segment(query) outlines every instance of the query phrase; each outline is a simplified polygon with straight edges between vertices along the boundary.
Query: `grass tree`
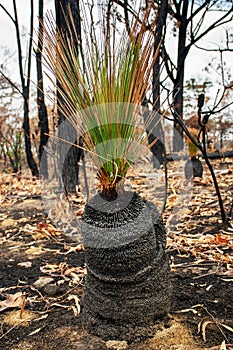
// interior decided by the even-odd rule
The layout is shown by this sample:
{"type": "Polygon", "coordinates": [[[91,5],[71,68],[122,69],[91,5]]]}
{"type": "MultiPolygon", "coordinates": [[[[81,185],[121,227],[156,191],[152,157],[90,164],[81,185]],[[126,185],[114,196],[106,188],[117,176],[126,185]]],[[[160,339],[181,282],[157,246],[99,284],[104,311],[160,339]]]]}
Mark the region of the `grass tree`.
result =
{"type": "Polygon", "coordinates": [[[147,336],[154,331],[169,311],[170,301],[169,263],[165,252],[166,234],[162,220],[156,207],[137,193],[126,189],[124,185],[128,170],[153,144],[148,144],[149,134],[145,132],[156,116],[156,111],[151,111],[146,121],[147,125],[143,125],[143,109],[142,104],[150,87],[152,71],[159,49],[154,53],[154,38],[153,31],[147,32],[146,25],[152,10],[148,8],[135,19],[129,37],[124,31],[120,36],[115,26],[109,23],[109,16],[102,15],[102,31],[89,30],[87,21],[84,20],[84,35],[82,45],[75,33],[72,17],[66,19],[70,32],[67,38],[57,30],[52,20],[48,19],[45,27],[44,48],[44,57],[46,64],[56,78],[60,95],[62,99],[61,110],[83,139],[83,149],[89,153],[96,168],[96,176],[98,183],[96,194],[87,202],[83,216],[82,225],[87,271],[82,317],[89,331],[105,339],[122,339],[131,340],[147,336]],[[80,43],[78,48],[73,42],[80,43]]]}

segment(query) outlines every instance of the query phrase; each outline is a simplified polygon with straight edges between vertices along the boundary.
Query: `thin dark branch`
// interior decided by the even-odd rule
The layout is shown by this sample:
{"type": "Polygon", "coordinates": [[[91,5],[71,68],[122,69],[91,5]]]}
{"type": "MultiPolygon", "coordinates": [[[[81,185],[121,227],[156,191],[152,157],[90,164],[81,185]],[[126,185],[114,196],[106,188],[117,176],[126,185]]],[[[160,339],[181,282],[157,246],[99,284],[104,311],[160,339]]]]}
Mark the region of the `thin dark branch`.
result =
{"type": "MultiPolygon", "coordinates": [[[[200,18],[195,25],[195,29],[191,29],[190,37],[191,35],[191,40],[193,40],[199,31],[201,27],[203,24],[204,20],[206,16],[206,14],[209,10],[208,4],[202,13],[202,17],[201,15],[200,18]]],[[[194,17],[193,17],[190,22],[191,22],[192,27],[194,22],[194,17]]]]}
{"type": "Polygon", "coordinates": [[[31,0],[31,7],[30,24],[30,30],[28,54],[28,58],[27,73],[27,79],[26,90],[25,92],[28,99],[29,94],[30,84],[30,73],[31,69],[32,53],[33,36],[34,18],[33,20],[34,14],[34,9],[33,0],[31,0]]]}
{"type": "MultiPolygon", "coordinates": [[[[193,18],[201,11],[202,11],[202,8],[203,10],[206,6],[207,5],[209,4],[209,0],[206,0],[203,4],[198,7],[195,11],[191,11],[191,15],[190,16],[187,20],[188,22],[192,21],[193,18]]],[[[193,4],[192,2],[192,6],[193,8],[193,4]]]]}
{"type": "MultiPolygon", "coordinates": [[[[206,133],[206,126],[205,124],[201,124],[201,128],[200,132],[202,135],[202,143],[198,142],[190,133],[184,122],[181,118],[176,112],[174,109],[173,114],[176,121],[181,127],[190,140],[196,145],[201,152],[211,174],[214,183],[216,194],[217,195],[220,209],[222,221],[225,225],[227,223],[227,219],[225,211],[221,194],[219,188],[218,184],[212,165],[209,160],[206,150],[206,143],[205,139],[206,133]]],[[[198,111],[199,118],[201,118],[202,113],[200,108],[198,111]]]]}
{"type": "Polygon", "coordinates": [[[225,88],[225,78],[224,69],[223,58],[223,54],[224,53],[220,52],[220,62],[221,62],[220,64],[221,70],[222,84],[225,88]]]}
{"type": "Polygon", "coordinates": [[[13,0],[13,4],[15,17],[15,25],[17,42],[18,52],[18,56],[19,66],[20,76],[22,88],[23,96],[25,92],[25,82],[23,69],[22,60],[22,51],[20,35],[18,18],[17,11],[16,2],[17,1],[13,0]]]}
{"type": "Polygon", "coordinates": [[[180,20],[180,4],[178,4],[176,0],[174,0],[174,3],[173,1],[176,11],[176,12],[173,11],[172,6],[169,7],[169,11],[170,15],[178,20],[180,20]]]}
{"type": "Polygon", "coordinates": [[[161,50],[162,51],[163,59],[167,73],[172,82],[175,83],[175,78],[173,72],[173,70],[177,69],[175,67],[175,66],[172,61],[169,55],[166,50],[165,46],[163,44],[161,50]],[[170,62],[171,68],[169,65],[170,62]]]}
{"type": "Polygon", "coordinates": [[[194,44],[198,41],[208,33],[212,30],[224,24],[228,23],[233,19],[231,18],[225,21],[223,21],[225,18],[229,16],[229,15],[232,11],[233,7],[232,6],[231,10],[230,10],[223,16],[210,25],[207,29],[203,31],[200,35],[195,38],[193,38],[193,41],[189,44],[190,46],[194,44]]]}
{"type": "Polygon", "coordinates": [[[173,114],[174,118],[182,128],[185,133],[188,137],[198,148],[202,153],[203,151],[203,149],[201,143],[196,140],[189,131],[187,127],[182,119],[175,110],[174,108],[173,110],[173,114]]]}
{"type": "Polygon", "coordinates": [[[8,77],[1,71],[3,70],[0,70],[0,74],[8,81],[11,86],[15,89],[23,96],[23,93],[15,83],[8,77]]]}
{"type": "Polygon", "coordinates": [[[111,16],[111,11],[113,3],[112,0],[111,0],[109,1],[108,2],[106,16],[107,18],[106,23],[107,21],[106,26],[106,41],[109,41],[110,35],[110,28],[111,24],[110,20],[111,16]]]}
{"type": "MultiPolygon", "coordinates": [[[[140,24],[142,24],[142,22],[139,17],[138,15],[128,3],[129,2],[125,0],[124,2],[117,0],[113,0],[117,5],[121,6],[124,10],[124,11],[128,11],[126,12],[131,13],[138,22],[140,24]]],[[[145,26],[146,30],[151,30],[149,31],[154,30],[152,29],[153,25],[147,25],[145,26]]]]}
{"type": "Polygon", "coordinates": [[[125,0],[124,15],[125,19],[125,23],[127,31],[129,36],[131,36],[131,31],[129,23],[129,19],[128,6],[128,0],[125,0]]]}
{"type": "Polygon", "coordinates": [[[7,12],[7,10],[1,3],[0,6],[9,17],[14,24],[15,24],[15,20],[9,12],[8,10],[7,12]]]}
{"type": "MultiPolygon", "coordinates": [[[[208,111],[204,111],[201,113],[205,114],[207,113],[212,115],[217,114],[218,114],[223,111],[223,110],[227,108],[233,104],[233,101],[231,102],[219,109],[215,109],[216,105],[213,109],[213,110],[208,111]]],[[[220,101],[220,102],[217,103],[217,106],[220,104],[223,98],[223,96],[220,101]]]]}
{"type": "MultiPolygon", "coordinates": [[[[207,166],[208,166],[210,172],[214,183],[216,194],[217,195],[220,209],[222,221],[223,223],[227,223],[227,219],[221,194],[217,180],[216,176],[211,163],[209,159],[207,154],[206,143],[206,124],[202,122],[201,123],[199,122],[200,128],[201,126],[202,142],[202,154],[207,166]]],[[[201,120],[202,111],[202,107],[199,107],[198,110],[198,119],[201,120]]]]}
{"type": "Polygon", "coordinates": [[[196,44],[194,44],[195,47],[201,50],[211,52],[231,52],[233,51],[233,47],[231,50],[231,48],[219,49],[221,48],[215,49],[210,49],[202,47],[196,44]]]}
{"type": "Polygon", "coordinates": [[[131,13],[134,17],[138,17],[134,10],[133,9],[128,3],[128,1],[125,2],[127,3],[126,5],[124,0],[124,2],[118,0],[114,0],[114,2],[118,5],[119,5],[125,10],[127,6],[127,11],[131,13]]]}

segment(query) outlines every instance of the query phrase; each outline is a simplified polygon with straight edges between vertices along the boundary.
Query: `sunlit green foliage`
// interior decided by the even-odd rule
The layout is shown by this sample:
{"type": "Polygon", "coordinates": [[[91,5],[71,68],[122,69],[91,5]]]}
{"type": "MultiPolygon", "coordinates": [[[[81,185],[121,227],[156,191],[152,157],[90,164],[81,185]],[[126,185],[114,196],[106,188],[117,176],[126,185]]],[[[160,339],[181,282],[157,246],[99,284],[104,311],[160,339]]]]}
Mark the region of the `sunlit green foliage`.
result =
{"type": "Polygon", "coordinates": [[[116,32],[116,28],[107,23],[107,28],[99,35],[91,35],[87,28],[88,24],[84,23],[84,39],[80,41],[75,30],[71,15],[67,20],[69,31],[66,35],[58,31],[52,19],[48,18],[45,27],[44,45],[45,49],[44,58],[46,64],[55,77],[60,99],[60,108],[65,117],[70,121],[84,141],[84,147],[90,154],[98,170],[97,176],[103,189],[114,190],[120,180],[124,179],[128,169],[133,162],[142,155],[143,150],[148,147],[148,135],[145,131],[155,116],[155,112],[151,112],[147,120],[148,125],[142,127],[142,109],[141,105],[150,87],[151,75],[154,62],[158,54],[159,48],[155,51],[153,43],[153,25],[150,31],[146,30],[146,25],[151,9],[146,8],[143,21],[135,19],[131,26],[132,30],[129,35],[124,31],[120,37],[116,32]],[[78,48],[75,43],[79,43],[78,48]]]}

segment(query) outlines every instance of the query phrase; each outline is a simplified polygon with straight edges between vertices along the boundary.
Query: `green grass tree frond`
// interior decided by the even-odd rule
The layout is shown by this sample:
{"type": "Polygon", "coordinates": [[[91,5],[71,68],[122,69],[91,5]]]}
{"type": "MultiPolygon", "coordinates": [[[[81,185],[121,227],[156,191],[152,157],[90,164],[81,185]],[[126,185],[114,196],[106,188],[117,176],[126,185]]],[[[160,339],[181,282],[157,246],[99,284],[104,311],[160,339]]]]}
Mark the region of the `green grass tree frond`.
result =
{"type": "Polygon", "coordinates": [[[56,28],[53,18],[48,16],[44,28],[44,63],[52,74],[51,80],[56,79],[56,87],[62,103],[58,103],[61,111],[82,137],[84,141],[84,148],[88,151],[98,169],[97,176],[103,191],[112,192],[126,175],[129,168],[142,154],[142,150],[148,147],[148,135],[146,131],[153,120],[156,112],[151,112],[146,125],[142,125],[143,118],[141,105],[149,89],[153,66],[159,50],[154,53],[154,37],[153,28],[148,32],[146,25],[152,9],[146,8],[142,19],[134,18],[130,35],[125,31],[120,35],[116,31],[116,27],[109,25],[107,31],[91,32],[87,30],[88,23],[84,23],[85,28],[82,42],[79,41],[71,14],[67,21],[69,32],[67,36],[56,28]]]}

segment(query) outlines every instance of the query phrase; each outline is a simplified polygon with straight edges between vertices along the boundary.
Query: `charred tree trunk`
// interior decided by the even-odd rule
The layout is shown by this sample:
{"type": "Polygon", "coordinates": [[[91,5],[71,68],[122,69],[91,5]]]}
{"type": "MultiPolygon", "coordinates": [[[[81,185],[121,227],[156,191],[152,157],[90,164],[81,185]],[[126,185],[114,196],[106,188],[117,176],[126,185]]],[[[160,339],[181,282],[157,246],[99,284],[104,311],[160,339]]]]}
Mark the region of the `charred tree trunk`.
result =
{"type": "MultiPolygon", "coordinates": [[[[188,23],[187,19],[189,2],[188,0],[183,0],[183,7],[181,15],[179,19],[179,29],[178,48],[177,69],[176,78],[174,82],[174,90],[173,95],[174,107],[174,111],[175,115],[178,115],[183,120],[183,93],[184,77],[185,59],[189,50],[186,46],[187,27],[188,23]]],[[[179,124],[175,118],[174,124],[174,128],[175,132],[173,138],[173,151],[178,151],[182,150],[184,145],[183,142],[183,131],[179,124]]]]}
{"type": "MultiPolygon", "coordinates": [[[[159,168],[162,164],[166,169],[166,156],[165,143],[163,131],[162,126],[160,121],[157,126],[155,132],[149,136],[149,143],[153,142],[155,137],[158,137],[158,141],[152,146],[151,150],[155,158],[153,162],[154,167],[159,168]]],[[[155,35],[154,48],[155,52],[160,45],[162,45],[163,37],[164,33],[164,29],[166,25],[166,21],[168,10],[168,0],[164,0],[159,2],[158,14],[155,35]]],[[[160,94],[161,90],[160,85],[161,63],[161,55],[158,55],[155,61],[153,69],[153,106],[154,110],[159,111],[160,109],[160,94]]],[[[158,112],[158,119],[161,117],[158,112]]],[[[158,120],[155,120],[154,121],[156,124],[158,120]]]]}
{"type": "Polygon", "coordinates": [[[27,94],[26,92],[24,99],[24,116],[23,127],[24,133],[25,147],[25,151],[28,165],[31,171],[32,175],[33,176],[38,177],[39,175],[39,173],[37,165],[33,157],[31,146],[30,130],[29,115],[29,105],[28,98],[26,98],[27,94]]]}
{"type": "Polygon", "coordinates": [[[88,331],[105,339],[118,339],[130,341],[146,338],[155,332],[169,311],[171,289],[169,277],[170,268],[165,251],[166,239],[166,233],[161,217],[152,203],[144,201],[137,193],[127,192],[112,201],[108,200],[101,194],[95,196],[86,206],[83,216],[83,231],[85,250],[87,271],[83,313],[83,320],[87,327],[88,331]]]}
{"type": "MultiPolygon", "coordinates": [[[[39,157],[40,163],[41,161],[43,152],[46,145],[48,141],[49,126],[48,125],[48,116],[47,109],[45,104],[44,91],[43,77],[42,68],[42,60],[43,38],[43,34],[38,42],[38,48],[36,52],[37,74],[37,99],[38,113],[40,133],[39,157]]],[[[43,29],[43,8],[44,2],[43,0],[39,0],[39,30],[42,34],[43,29]]],[[[43,165],[41,170],[44,177],[47,178],[48,174],[48,170],[47,157],[43,157],[43,165]]]]}
{"type": "Polygon", "coordinates": [[[16,34],[18,49],[18,57],[19,67],[21,82],[22,90],[22,94],[24,101],[24,112],[23,125],[25,144],[25,150],[26,154],[27,162],[32,173],[32,175],[38,177],[39,173],[37,165],[33,157],[30,134],[29,110],[30,85],[31,60],[32,49],[33,27],[33,13],[34,11],[33,0],[31,0],[30,4],[31,8],[30,27],[30,36],[28,48],[27,74],[27,78],[25,79],[24,75],[22,57],[22,52],[20,36],[18,17],[17,12],[16,2],[17,1],[13,0],[13,6],[14,10],[15,18],[14,22],[16,30],[16,34]]]}
{"type": "MultiPolygon", "coordinates": [[[[59,127],[59,137],[75,144],[73,146],[67,145],[65,149],[67,153],[59,156],[62,158],[65,156],[62,172],[62,178],[64,185],[65,190],[68,192],[76,192],[76,186],[78,183],[78,176],[79,168],[78,163],[81,159],[82,153],[81,149],[80,149],[75,146],[78,143],[77,138],[78,137],[76,131],[72,125],[67,128],[59,127]]],[[[64,32],[64,35],[68,35],[68,31],[66,19],[69,18],[69,9],[70,9],[76,28],[79,38],[81,38],[81,27],[80,18],[79,1],[75,0],[67,0],[63,1],[55,0],[56,16],[56,22],[59,29],[64,32]]],[[[59,105],[62,104],[62,99],[58,92],[58,107],[59,119],[58,123],[60,127],[65,120],[65,117],[59,109],[59,105]]],[[[62,147],[63,151],[64,153],[64,147],[62,147]]],[[[75,35],[72,37],[75,38],[75,35]]]]}

